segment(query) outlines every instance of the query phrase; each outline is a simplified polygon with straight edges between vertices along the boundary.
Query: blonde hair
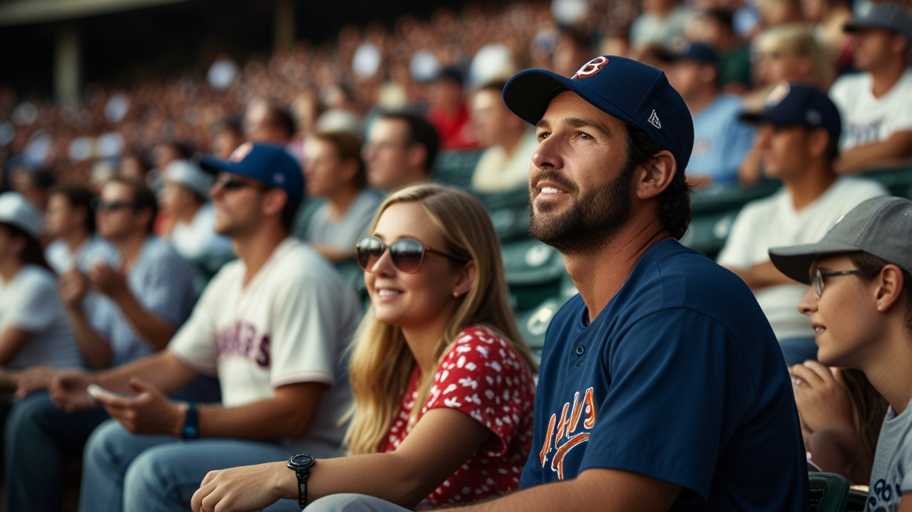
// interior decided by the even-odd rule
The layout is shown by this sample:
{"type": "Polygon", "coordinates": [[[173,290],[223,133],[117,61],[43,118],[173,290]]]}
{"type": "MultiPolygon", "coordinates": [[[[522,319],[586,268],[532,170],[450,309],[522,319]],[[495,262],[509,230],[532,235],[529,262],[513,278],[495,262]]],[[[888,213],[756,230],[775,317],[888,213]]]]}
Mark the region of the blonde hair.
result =
{"type": "Polygon", "coordinates": [[[816,37],[813,26],[802,23],[788,23],[767,29],[758,37],[757,48],[763,49],[771,47],[795,56],[808,59],[811,65],[811,72],[815,85],[825,90],[829,88],[834,78],[835,72],[828,52],[821,42],[816,37]]]}
{"type": "MultiPolygon", "coordinates": [[[[530,350],[522,338],[509,306],[499,242],[489,215],[480,202],[467,193],[453,188],[436,185],[415,185],[394,193],[380,206],[371,226],[372,233],[386,208],[398,203],[417,203],[444,236],[447,252],[462,260],[474,262],[476,269],[475,278],[471,290],[459,299],[460,303],[447,324],[434,349],[434,358],[439,362],[462,330],[470,325],[483,325],[497,332],[510,342],[534,372],[536,365],[530,350]]],[[[347,416],[352,421],[345,438],[345,443],[352,454],[377,453],[388,432],[406,389],[416,362],[399,327],[382,323],[375,318],[371,307],[355,335],[349,370],[354,402],[347,416]]],[[[428,396],[434,375],[422,375],[411,420],[415,420],[428,396]]]]}

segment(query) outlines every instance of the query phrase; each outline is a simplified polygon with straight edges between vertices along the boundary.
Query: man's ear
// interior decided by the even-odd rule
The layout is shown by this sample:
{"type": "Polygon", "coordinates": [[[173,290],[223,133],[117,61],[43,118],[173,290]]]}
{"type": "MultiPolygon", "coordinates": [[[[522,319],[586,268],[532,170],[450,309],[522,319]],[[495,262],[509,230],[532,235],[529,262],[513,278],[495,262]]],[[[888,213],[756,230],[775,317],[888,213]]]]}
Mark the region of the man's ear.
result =
{"type": "Polygon", "coordinates": [[[262,207],[262,213],[267,216],[280,215],[289,199],[285,192],[280,189],[273,188],[265,192],[263,196],[262,207]]]}
{"type": "Polygon", "coordinates": [[[414,168],[419,167],[423,168],[425,160],[427,156],[427,148],[423,145],[418,143],[414,143],[408,147],[406,160],[410,168],[414,168]]]}
{"type": "Polygon", "coordinates": [[[808,149],[810,154],[815,157],[818,157],[826,153],[829,143],[830,137],[829,132],[822,128],[817,128],[810,131],[808,137],[808,149]]]}
{"type": "Polygon", "coordinates": [[[644,200],[651,199],[661,194],[669,185],[673,179],[677,171],[677,165],[674,156],[667,150],[663,150],[653,155],[645,164],[640,166],[639,170],[634,174],[637,178],[635,184],[635,191],[638,198],[644,200]]]}

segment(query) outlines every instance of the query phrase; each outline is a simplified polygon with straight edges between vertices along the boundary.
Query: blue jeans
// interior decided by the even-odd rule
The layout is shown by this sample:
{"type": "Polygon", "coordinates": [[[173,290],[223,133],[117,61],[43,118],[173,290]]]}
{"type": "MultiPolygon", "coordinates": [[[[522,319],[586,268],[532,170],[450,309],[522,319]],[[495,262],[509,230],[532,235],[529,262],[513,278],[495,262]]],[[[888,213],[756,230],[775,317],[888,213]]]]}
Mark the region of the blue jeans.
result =
{"type": "Polygon", "coordinates": [[[95,427],[109,417],[103,409],[70,413],[66,413],[55,406],[45,390],[33,394],[14,404],[7,418],[4,435],[4,455],[7,508],[8,512],[33,511],[59,511],[61,507],[61,494],[66,466],[65,461],[66,456],[79,456],[85,442],[95,427]]]}
{"type": "MultiPolygon", "coordinates": [[[[190,499],[207,473],[212,470],[284,460],[291,456],[289,449],[274,443],[232,439],[204,439],[189,441],[180,441],[168,436],[136,435],[128,432],[116,421],[110,420],[99,427],[91,436],[85,448],[79,507],[80,512],[151,511],[185,511],[189,509],[190,499]]],[[[271,511],[300,511],[295,501],[283,500],[267,510],[271,511]]]]}

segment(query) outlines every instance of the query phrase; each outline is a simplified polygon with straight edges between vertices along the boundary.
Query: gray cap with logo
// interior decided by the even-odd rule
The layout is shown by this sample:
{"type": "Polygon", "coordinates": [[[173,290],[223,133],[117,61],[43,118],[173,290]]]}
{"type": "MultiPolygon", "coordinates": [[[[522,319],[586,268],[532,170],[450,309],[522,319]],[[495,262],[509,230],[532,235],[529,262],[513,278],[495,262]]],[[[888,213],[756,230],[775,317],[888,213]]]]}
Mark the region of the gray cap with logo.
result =
{"type": "Polygon", "coordinates": [[[863,1],[857,6],[852,20],[844,24],[843,31],[850,32],[871,28],[890,30],[904,36],[912,43],[912,12],[906,7],[894,2],[887,2],[873,3],[869,1],[863,1]]]}
{"type": "Polygon", "coordinates": [[[912,273],[912,201],[896,197],[876,197],[861,203],[842,217],[818,243],[769,249],[772,263],[787,276],[800,282],[810,284],[809,269],[815,257],[827,255],[862,251],[897,265],[912,273]]]}

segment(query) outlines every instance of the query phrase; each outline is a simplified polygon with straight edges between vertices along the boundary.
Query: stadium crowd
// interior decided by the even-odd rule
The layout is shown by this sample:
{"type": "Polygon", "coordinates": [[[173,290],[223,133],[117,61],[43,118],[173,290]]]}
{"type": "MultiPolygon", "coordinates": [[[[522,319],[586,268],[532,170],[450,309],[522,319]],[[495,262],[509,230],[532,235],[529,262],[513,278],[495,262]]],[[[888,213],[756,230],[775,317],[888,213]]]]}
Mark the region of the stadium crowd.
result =
{"type": "Polygon", "coordinates": [[[212,510],[219,501],[241,509],[295,510],[314,500],[326,510],[380,510],[477,502],[521,488],[502,507],[562,504],[539,483],[559,482],[583,497],[566,507],[614,501],[620,509],[808,510],[807,468],[837,474],[868,491],[863,510],[912,510],[912,481],[899,469],[912,462],[911,413],[912,206],[866,172],[912,164],[912,6],[892,1],[810,0],[555,0],[437,10],[427,21],[404,15],[393,28],[344,26],[335,41],[316,46],[308,42],[242,63],[220,54],[208,69],[128,85],[88,84],[80,104],[59,105],[0,86],[0,419],[4,421],[3,484],[6,510],[61,510],[68,459],[82,459],[79,510],[212,510]],[[559,250],[578,294],[554,315],[543,352],[529,348],[511,305],[498,231],[487,207],[491,197],[518,195],[531,212],[530,236],[559,250]],[[773,182],[774,193],[747,203],[732,224],[715,263],[678,244],[691,218],[690,199],[773,182]],[[548,222],[568,192],[589,204],[563,223],[548,222]]]}

